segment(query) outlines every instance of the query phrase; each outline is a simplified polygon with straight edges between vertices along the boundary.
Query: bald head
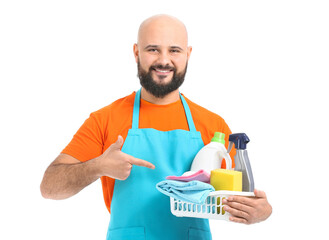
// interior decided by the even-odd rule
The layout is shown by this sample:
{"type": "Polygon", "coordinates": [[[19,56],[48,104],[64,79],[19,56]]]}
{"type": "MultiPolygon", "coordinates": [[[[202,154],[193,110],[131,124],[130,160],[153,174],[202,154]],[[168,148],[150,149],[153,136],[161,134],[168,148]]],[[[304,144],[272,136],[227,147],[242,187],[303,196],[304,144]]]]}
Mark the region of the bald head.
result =
{"type": "Polygon", "coordinates": [[[184,42],[187,47],[188,39],[187,30],[184,24],[178,19],[172,16],[162,14],[160,15],[156,15],[149,18],[142,22],[139,29],[138,34],[138,44],[144,40],[149,37],[155,37],[157,34],[157,39],[163,38],[166,39],[175,35],[177,36],[177,40],[184,42]]]}
{"type": "Polygon", "coordinates": [[[179,97],[178,87],[183,83],[189,58],[192,50],[188,45],[186,26],[176,18],[166,15],[156,15],[145,20],[140,26],[138,34],[138,40],[137,44],[134,44],[134,52],[135,60],[138,66],[138,75],[140,79],[142,87],[152,95],[158,98],[164,97],[169,94],[173,94],[173,96],[179,97]]]}

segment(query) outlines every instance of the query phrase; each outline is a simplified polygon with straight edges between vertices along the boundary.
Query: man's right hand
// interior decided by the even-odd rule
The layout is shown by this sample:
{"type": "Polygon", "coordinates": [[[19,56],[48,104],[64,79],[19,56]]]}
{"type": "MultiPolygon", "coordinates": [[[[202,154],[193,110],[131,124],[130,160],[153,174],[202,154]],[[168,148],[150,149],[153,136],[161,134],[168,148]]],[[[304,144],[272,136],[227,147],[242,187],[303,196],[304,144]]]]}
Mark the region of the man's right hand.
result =
{"type": "Polygon", "coordinates": [[[127,179],[130,174],[133,165],[143,166],[154,169],[154,165],[146,161],[134,157],[124,153],[120,150],[123,143],[123,139],[120,135],[117,141],[113,144],[100,156],[85,162],[82,162],[72,156],[65,154],[60,154],[49,166],[45,172],[40,188],[43,197],[53,199],[64,199],[74,195],[93,182],[102,176],[107,176],[116,179],[123,180],[127,179]]]}
{"type": "Polygon", "coordinates": [[[144,160],[136,158],[121,151],[121,148],[123,144],[123,138],[119,134],[117,141],[110,146],[102,155],[94,159],[98,169],[101,176],[107,176],[116,179],[123,180],[127,179],[130,174],[133,165],[141,166],[153,169],[156,167],[153,164],[144,160]]]}

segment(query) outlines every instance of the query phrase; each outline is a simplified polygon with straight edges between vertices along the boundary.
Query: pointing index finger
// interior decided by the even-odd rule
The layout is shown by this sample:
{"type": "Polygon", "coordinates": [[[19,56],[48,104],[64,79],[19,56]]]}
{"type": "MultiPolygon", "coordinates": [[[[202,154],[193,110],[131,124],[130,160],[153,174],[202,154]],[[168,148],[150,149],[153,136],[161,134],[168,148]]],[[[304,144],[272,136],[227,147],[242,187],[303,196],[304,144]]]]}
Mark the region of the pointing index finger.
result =
{"type": "Polygon", "coordinates": [[[151,169],[155,169],[155,166],[151,163],[147,161],[140,159],[132,157],[130,160],[130,163],[133,165],[141,166],[146,167],[151,169]]]}

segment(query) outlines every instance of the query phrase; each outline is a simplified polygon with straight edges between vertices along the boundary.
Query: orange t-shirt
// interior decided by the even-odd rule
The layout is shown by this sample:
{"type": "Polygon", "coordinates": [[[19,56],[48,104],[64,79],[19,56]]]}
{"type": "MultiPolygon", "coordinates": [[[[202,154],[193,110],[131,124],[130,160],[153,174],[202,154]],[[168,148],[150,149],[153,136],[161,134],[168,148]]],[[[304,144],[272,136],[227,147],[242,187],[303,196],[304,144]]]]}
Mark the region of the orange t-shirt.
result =
{"type": "MultiPolygon", "coordinates": [[[[119,99],[111,104],[95,112],[93,112],[76,133],[71,141],[61,153],[70,155],[83,162],[90,160],[99,156],[112,144],[116,141],[119,134],[125,139],[129,130],[132,126],[132,122],[133,108],[135,96],[135,92],[123,98],[119,99]]],[[[184,108],[180,100],[167,105],[159,105],[153,104],[141,99],[139,128],[153,128],[162,131],[168,131],[178,129],[189,130],[185,114],[184,108]]],[[[225,134],[226,148],[228,145],[228,138],[231,133],[230,129],[223,119],[219,116],[192,102],[184,96],[185,99],[190,109],[195,126],[197,131],[201,132],[202,139],[205,145],[209,143],[215,132],[221,132],[225,134]]],[[[113,194],[115,180],[108,177],[101,177],[104,198],[106,206],[109,211],[113,194]]],[[[233,148],[230,154],[233,161],[233,156],[236,154],[233,148]]],[[[225,168],[225,161],[223,161],[222,167],[225,168]]]]}

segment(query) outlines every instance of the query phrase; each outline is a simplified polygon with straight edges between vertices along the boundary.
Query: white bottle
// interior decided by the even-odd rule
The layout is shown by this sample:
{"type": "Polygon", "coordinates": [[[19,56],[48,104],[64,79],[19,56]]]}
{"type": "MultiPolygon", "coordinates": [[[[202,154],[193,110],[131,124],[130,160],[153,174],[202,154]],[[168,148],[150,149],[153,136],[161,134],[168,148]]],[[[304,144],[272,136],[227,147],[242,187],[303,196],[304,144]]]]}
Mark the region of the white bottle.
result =
{"type": "Polygon", "coordinates": [[[202,169],[208,173],[209,173],[209,175],[212,170],[221,168],[222,159],[224,158],[226,162],[226,169],[232,169],[232,161],[229,154],[228,154],[224,144],[225,144],[225,134],[219,132],[215,132],[215,134],[210,143],[206,145],[198,152],[193,161],[191,167],[191,172],[196,172],[202,169]]]}

